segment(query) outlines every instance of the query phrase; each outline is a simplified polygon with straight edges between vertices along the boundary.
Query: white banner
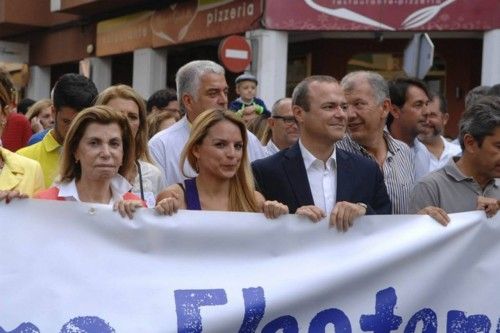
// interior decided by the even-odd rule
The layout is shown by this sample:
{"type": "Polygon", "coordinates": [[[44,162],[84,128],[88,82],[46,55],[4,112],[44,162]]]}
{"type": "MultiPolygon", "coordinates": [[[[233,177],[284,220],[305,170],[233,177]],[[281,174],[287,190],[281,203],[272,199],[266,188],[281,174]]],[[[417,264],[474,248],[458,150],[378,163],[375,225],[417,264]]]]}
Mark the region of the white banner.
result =
{"type": "Polygon", "coordinates": [[[132,220],[124,219],[105,206],[51,201],[17,200],[7,205],[0,203],[0,332],[190,332],[244,333],[257,332],[372,332],[376,333],[397,332],[499,332],[500,302],[499,282],[500,270],[500,216],[487,220],[482,212],[454,214],[449,227],[443,227],[426,216],[370,216],[359,219],[351,230],[343,234],[328,228],[326,221],[314,224],[292,215],[268,221],[261,214],[182,211],[172,217],[158,217],[153,210],[143,209],[132,220]]]}

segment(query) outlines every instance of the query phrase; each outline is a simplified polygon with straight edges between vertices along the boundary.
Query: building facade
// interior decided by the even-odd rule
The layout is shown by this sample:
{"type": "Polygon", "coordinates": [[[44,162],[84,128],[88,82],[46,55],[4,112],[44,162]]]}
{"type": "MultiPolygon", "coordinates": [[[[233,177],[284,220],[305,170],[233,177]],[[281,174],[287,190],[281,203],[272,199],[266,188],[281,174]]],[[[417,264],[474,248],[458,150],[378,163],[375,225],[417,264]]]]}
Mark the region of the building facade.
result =
{"type": "MultiPolygon", "coordinates": [[[[444,93],[449,102],[450,116],[447,132],[450,136],[457,136],[456,125],[464,107],[464,96],[468,90],[480,84],[491,85],[500,82],[500,11],[495,0],[472,1],[460,0],[304,0],[293,1],[277,0],[197,0],[175,1],[129,0],[0,0],[0,62],[19,74],[17,82],[26,97],[37,99],[48,97],[56,79],[65,72],[79,72],[92,78],[100,90],[112,84],[123,83],[131,85],[146,98],[153,92],[166,86],[174,86],[175,71],[185,63],[195,59],[210,59],[218,62],[218,46],[222,39],[232,34],[245,35],[252,48],[252,63],[248,69],[259,78],[259,94],[269,106],[278,98],[290,94],[295,84],[308,74],[329,74],[339,79],[350,71],[358,69],[374,70],[389,78],[402,73],[405,48],[415,33],[427,32],[434,45],[434,62],[425,79],[433,88],[444,93]]],[[[227,79],[234,97],[233,82],[238,73],[228,72],[227,79]]]]}

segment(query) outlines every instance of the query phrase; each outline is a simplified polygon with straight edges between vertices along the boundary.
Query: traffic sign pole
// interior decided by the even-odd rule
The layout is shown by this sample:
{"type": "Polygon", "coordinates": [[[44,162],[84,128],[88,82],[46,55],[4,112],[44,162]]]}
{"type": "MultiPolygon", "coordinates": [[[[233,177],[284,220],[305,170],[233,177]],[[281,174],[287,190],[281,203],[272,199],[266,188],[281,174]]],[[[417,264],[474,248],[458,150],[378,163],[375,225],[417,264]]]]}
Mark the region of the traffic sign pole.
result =
{"type": "Polygon", "coordinates": [[[404,57],[403,68],[407,75],[416,77],[423,79],[426,75],[433,64],[434,56],[434,46],[428,34],[423,34],[419,33],[414,35],[414,36],[405,50],[404,57]]]}

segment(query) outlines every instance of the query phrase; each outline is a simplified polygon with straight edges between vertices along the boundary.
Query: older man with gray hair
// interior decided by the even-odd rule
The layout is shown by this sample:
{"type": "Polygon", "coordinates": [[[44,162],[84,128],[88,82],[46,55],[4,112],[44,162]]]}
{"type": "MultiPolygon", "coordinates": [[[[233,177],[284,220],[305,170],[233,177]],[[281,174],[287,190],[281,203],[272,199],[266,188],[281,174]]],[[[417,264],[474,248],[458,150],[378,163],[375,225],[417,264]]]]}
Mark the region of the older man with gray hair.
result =
{"type": "Polygon", "coordinates": [[[380,74],[368,71],[357,71],[348,74],[340,81],[349,106],[347,111],[348,119],[347,135],[343,140],[337,143],[337,147],[369,158],[376,162],[384,173],[384,178],[388,193],[392,203],[392,214],[407,214],[409,207],[409,200],[410,192],[414,182],[414,162],[413,155],[409,147],[402,142],[393,138],[385,128],[386,120],[391,108],[388,84],[380,74]]]}
{"type": "Polygon", "coordinates": [[[462,157],[456,157],[448,162],[444,167],[429,174],[416,184],[411,197],[411,213],[428,214],[442,224],[447,225],[449,221],[448,213],[452,213],[476,210],[484,210],[489,217],[495,215],[499,209],[500,189],[500,97],[486,96],[476,101],[463,115],[460,121],[459,141],[463,152],[462,157]]]}
{"type": "Polygon", "coordinates": [[[468,110],[473,105],[477,102],[477,100],[487,95],[491,89],[491,87],[489,86],[477,86],[469,91],[466,95],[465,98],[465,109],[468,110]]]}
{"type": "MultiPolygon", "coordinates": [[[[180,169],[179,163],[182,150],[189,137],[191,124],[203,111],[210,109],[227,109],[228,98],[227,100],[228,87],[225,77],[225,72],[223,67],[214,62],[206,60],[196,60],[188,63],[180,68],[176,75],[176,87],[180,110],[186,115],[173,125],[153,136],[149,142],[150,152],[165,176],[167,185],[182,182],[187,176],[196,177],[196,172],[186,165],[183,173],[180,169]]],[[[250,161],[265,157],[264,150],[258,139],[254,135],[247,131],[249,145],[248,150],[250,161]]]]}

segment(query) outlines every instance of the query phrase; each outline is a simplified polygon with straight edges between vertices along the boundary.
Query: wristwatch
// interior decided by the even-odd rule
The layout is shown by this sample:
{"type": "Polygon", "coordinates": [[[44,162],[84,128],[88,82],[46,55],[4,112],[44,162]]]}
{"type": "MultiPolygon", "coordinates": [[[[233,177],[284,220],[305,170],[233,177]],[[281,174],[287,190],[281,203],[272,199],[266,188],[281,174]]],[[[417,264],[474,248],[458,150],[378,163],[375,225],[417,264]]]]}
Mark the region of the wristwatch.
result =
{"type": "Polygon", "coordinates": [[[361,202],[357,202],[356,204],[362,206],[366,211],[368,207],[365,203],[361,202]]]}

